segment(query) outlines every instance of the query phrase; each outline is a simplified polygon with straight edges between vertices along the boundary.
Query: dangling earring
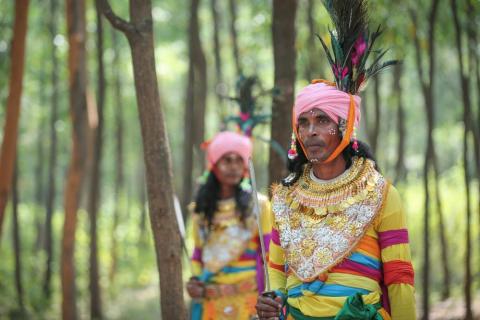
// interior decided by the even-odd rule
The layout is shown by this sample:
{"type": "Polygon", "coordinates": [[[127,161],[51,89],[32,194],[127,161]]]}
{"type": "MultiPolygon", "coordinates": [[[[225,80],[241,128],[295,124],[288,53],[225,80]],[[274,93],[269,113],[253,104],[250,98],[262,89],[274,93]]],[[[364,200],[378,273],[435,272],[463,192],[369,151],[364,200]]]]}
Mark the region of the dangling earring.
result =
{"type": "Polygon", "coordinates": [[[338,126],[339,128],[340,133],[341,131],[342,137],[345,133],[346,129],[346,121],[344,119],[340,119],[339,122],[338,126]]]}
{"type": "Polygon", "coordinates": [[[357,137],[356,134],[356,127],[354,127],[353,134],[353,143],[352,147],[355,152],[358,153],[359,148],[358,143],[357,137]]]}
{"type": "Polygon", "coordinates": [[[290,148],[288,152],[288,157],[290,160],[294,160],[298,155],[296,147],[296,138],[294,132],[292,132],[291,140],[291,144],[290,148]]]}

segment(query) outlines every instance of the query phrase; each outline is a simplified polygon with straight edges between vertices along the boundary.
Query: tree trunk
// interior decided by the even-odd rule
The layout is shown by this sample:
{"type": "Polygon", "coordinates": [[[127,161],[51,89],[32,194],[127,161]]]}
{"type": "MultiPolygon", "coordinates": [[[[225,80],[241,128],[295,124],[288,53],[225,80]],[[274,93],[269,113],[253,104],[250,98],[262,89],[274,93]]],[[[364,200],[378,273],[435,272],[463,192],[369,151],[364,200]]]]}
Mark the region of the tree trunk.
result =
{"type": "Polygon", "coordinates": [[[317,59],[318,59],[317,52],[315,44],[316,42],[315,35],[317,32],[315,26],[314,14],[315,8],[315,0],[308,0],[307,7],[306,6],[307,21],[309,33],[308,38],[308,63],[306,67],[306,73],[305,71],[306,80],[310,82],[312,80],[319,77],[319,73],[317,59]]]}
{"type": "Polygon", "coordinates": [[[184,123],[186,124],[184,129],[183,162],[183,180],[182,197],[183,195],[182,203],[184,219],[187,219],[187,206],[192,201],[193,189],[193,148],[194,142],[193,144],[194,134],[191,125],[194,121],[194,106],[193,108],[194,100],[194,68],[192,60],[190,56],[188,75],[186,102],[184,113],[184,123]]]}
{"type": "MultiPolygon", "coordinates": [[[[271,135],[271,139],[276,141],[283,146],[285,150],[288,150],[291,133],[291,111],[294,101],[294,94],[296,71],[296,58],[295,41],[296,37],[295,28],[295,19],[297,7],[297,0],[273,0],[273,18],[272,25],[274,64],[274,87],[280,90],[280,94],[273,97],[272,108],[271,135]]],[[[270,147],[269,156],[269,184],[280,181],[287,174],[285,162],[287,156],[283,159],[270,147]]]]}
{"type": "Polygon", "coordinates": [[[146,173],[150,220],[155,246],[160,283],[160,290],[162,319],[187,319],[187,314],[183,298],[183,293],[181,259],[181,241],[178,230],[179,230],[174,211],[173,200],[174,191],[173,187],[172,166],[163,110],[161,106],[156,75],[151,8],[151,0],[142,0],[130,1],[130,12],[131,22],[126,22],[114,14],[106,0],[96,0],[101,5],[103,12],[114,26],[126,34],[131,48],[137,101],[140,118],[146,173]]]}
{"type": "Polygon", "coordinates": [[[234,60],[236,69],[237,76],[239,76],[243,74],[240,58],[238,40],[238,36],[236,27],[237,11],[237,4],[235,0],[229,0],[230,22],[230,34],[232,43],[233,55],[234,60]]]}
{"type": "Polygon", "coordinates": [[[219,104],[222,99],[217,89],[217,86],[223,83],[223,77],[221,56],[220,43],[219,38],[220,20],[219,13],[218,4],[217,0],[212,0],[210,1],[213,24],[213,38],[214,50],[215,66],[216,80],[215,91],[217,98],[219,104]]]}
{"type": "MultiPolygon", "coordinates": [[[[466,246],[465,261],[465,273],[464,288],[465,310],[465,320],[473,320],[472,301],[472,272],[471,263],[472,257],[471,230],[471,217],[472,213],[471,206],[470,178],[468,169],[469,165],[468,152],[468,133],[469,129],[465,128],[463,146],[464,150],[463,154],[464,176],[465,185],[466,193],[466,217],[465,226],[466,230],[465,239],[466,246]]],[[[464,121],[471,121],[464,116],[464,121]]]]}
{"type": "MultiPolygon", "coordinates": [[[[467,14],[467,28],[466,28],[468,39],[468,56],[470,63],[470,73],[465,72],[465,77],[477,80],[477,85],[478,91],[480,94],[480,73],[479,58],[477,53],[478,41],[477,37],[478,23],[478,19],[475,18],[478,16],[478,6],[474,6],[471,0],[466,0],[467,14]]],[[[476,163],[475,168],[477,171],[477,175],[480,176],[480,121],[480,97],[476,99],[479,107],[477,116],[478,121],[476,123],[473,106],[469,107],[471,116],[469,120],[470,131],[472,132],[474,145],[473,151],[475,152],[475,161],[476,163]]]]}
{"type": "Polygon", "coordinates": [[[16,158],[17,140],[22,90],[22,85],[24,69],[25,43],[27,27],[29,0],[17,0],[15,3],[15,18],[11,51],[11,71],[4,128],[3,141],[0,153],[0,238],[2,233],[2,228],[8,197],[13,175],[15,158],[16,158]]]}
{"type": "Polygon", "coordinates": [[[25,310],[24,299],[23,287],[22,282],[22,271],[21,250],[21,246],[20,227],[18,215],[18,206],[19,202],[18,191],[18,159],[15,166],[12,187],[12,207],[13,219],[12,218],[13,225],[13,247],[15,258],[15,286],[17,294],[19,309],[22,314],[23,314],[25,310]]]}
{"type": "MultiPolygon", "coordinates": [[[[480,194],[480,129],[478,126],[480,126],[480,63],[479,56],[476,52],[476,48],[478,47],[478,33],[477,35],[478,23],[476,19],[474,18],[478,16],[478,10],[471,0],[466,0],[467,6],[467,14],[468,22],[467,27],[469,50],[469,61],[473,61],[470,70],[470,79],[476,79],[477,100],[477,131],[478,135],[474,135],[474,146],[476,167],[477,185],[478,189],[476,194],[480,194]]],[[[474,126],[474,107],[471,105],[471,125],[474,126]]],[[[480,197],[477,197],[478,217],[480,225],[480,197]]],[[[480,243],[480,232],[479,230],[478,240],[480,243]]],[[[478,265],[480,266],[480,259],[478,265]]],[[[477,256],[480,258],[480,254],[477,256]]]]}
{"type": "Polygon", "coordinates": [[[373,89],[374,93],[374,120],[372,133],[371,138],[371,147],[374,154],[378,156],[377,154],[378,148],[378,138],[380,134],[380,128],[381,110],[380,103],[380,74],[377,74],[373,79],[374,85],[373,89]]]}
{"type": "MultiPolygon", "coordinates": [[[[434,98],[435,64],[435,30],[439,0],[432,0],[431,6],[428,18],[428,74],[426,80],[422,62],[422,55],[420,41],[416,32],[414,34],[415,54],[418,76],[421,86],[424,100],[425,112],[427,119],[427,145],[424,166],[424,183],[425,201],[424,205],[425,209],[424,218],[424,236],[423,240],[424,244],[423,285],[422,299],[423,309],[423,314],[422,319],[429,320],[430,303],[429,295],[430,293],[430,241],[430,204],[429,177],[430,169],[435,161],[436,155],[434,147],[433,133],[435,116],[434,113],[434,98]]],[[[412,9],[410,13],[415,30],[418,31],[419,27],[415,11],[412,9]]]]}
{"type": "Polygon", "coordinates": [[[200,0],[191,0],[191,13],[189,23],[189,57],[190,61],[189,66],[186,105],[184,118],[185,122],[184,157],[184,172],[185,176],[184,181],[183,199],[184,215],[187,213],[186,206],[191,201],[192,197],[193,184],[192,173],[200,173],[204,165],[204,159],[202,151],[200,147],[204,140],[204,123],[206,104],[207,76],[205,55],[201,46],[199,25],[198,20],[198,8],[200,0]],[[194,163],[200,164],[195,168],[194,163]]]}
{"type": "Polygon", "coordinates": [[[470,186],[468,149],[468,135],[470,131],[474,136],[475,134],[473,124],[471,120],[473,116],[471,108],[470,92],[468,74],[465,74],[464,67],[462,43],[462,28],[459,19],[456,0],[450,0],[451,9],[453,16],[455,30],[456,46],[459,65],[459,75],[462,91],[464,130],[464,137],[463,141],[464,147],[463,158],[465,186],[466,190],[466,243],[465,266],[464,292],[465,304],[465,320],[473,320],[472,303],[472,290],[471,251],[471,224],[470,186]]]}
{"type": "Polygon", "coordinates": [[[96,5],[97,39],[97,57],[98,67],[97,100],[98,123],[96,128],[93,128],[93,158],[89,193],[89,201],[88,208],[90,223],[90,254],[89,267],[90,309],[90,314],[92,319],[103,319],[101,292],[99,281],[98,243],[97,236],[97,227],[99,200],[101,197],[101,166],[103,147],[104,98],[105,94],[105,77],[103,57],[103,28],[101,11],[96,5]]]}
{"type": "Polygon", "coordinates": [[[69,93],[70,115],[72,122],[72,145],[71,158],[67,176],[66,187],[64,195],[65,215],[62,244],[61,269],[62,297],[62,316],[64,320],[77,320],[74,256],[77,215],[81,194],[82,184],[84,179],[85,163],[87,156],[86,136],[87,132],[86,80],[85,23],[85,5],[84,0],[67,0],[66,5],[68,41],[69,45],[68,57],[69,75],[69,93]]]}
{"type": "Polygon", "coordinates": [[[198,9],[200,0],[192,0],[191,4],[190,33],[190,42],[192,58],[194,62],[193,66],[194,68],[194,112],[193,131],[194,129],[194,162],[198,166],[193,168],[196,175],[200,175],[203,171],[205,165],[204,156],[200,145],[205,141],[205,119],[207,92],[207,65],[205,55],[201,45],[200,32],[200,27],[198,17],[198,9]]]}
{"type": "MultiPolygon", "coordinates": [[[[45,123],[43,115],[40,115],[38,127],[37,148],[37,155],[35,171],[35,206],[36,210],[34,218],[35,230],[36,231],[35,242],[32,248],[36,252],[44,246],[44,241],[45,237],[44,232],[44,227],[41,222],[43,210],[40,209],[43,207],[45,185],[44,180],[44,170],[45,136],[45,123]]],[[[46,105],[45,92],[41,89],[39,100],[39,106],[42,108],[46,105]]],[[[44,75],[42,69],[38,85],[43,86],[45,82],[44,75]]]]}
{"type": "Polygon", "coordinates": [[[43,286],[43,291],[48,300],[51,295],[51,280],[52,272],[53,250],[53,239],[52,220],[54,209],[56,186],[57,147],[57,135],[55,127],[58,117],[58,90],[59,78],[57,48],[53,41],[57,33],[57,24],[56,20],[57,14],[57,0],[50,0],[50,12],[48,25],[51,42],[51,82],[52,86],[50,120],[50,144],[48,170],[48,180],[46,204],[45,225],[45,235],[44,248],[46,255],[46,265],[43,286]]]}
{"type": "Polygon", "coordinates": [[[396,168],[396,172],[395,183],[405,180],[406,176],[405,155],[405,146],[406,142],[405,139],[406,135],[405,120],[405,112],[403,102],[403,94],[401,82],[403,72],[403,68],[402,64],[398,64],[394,66],[393,92],[397,97],[397,127],[398,137],[397,154],[398,156],[395,168],[396,168]]]}
{"type": "Polygon", "coordinates": [[[111,245],[111,262],[109,270],[109,279],[110,283],[114,282],[117,267],[118,255],[117,235],[116,231],[120,220],[122,199],[124,188],[124,128],[123,105],[122,90],[120,68],[120,51],[116,31],[112,29],[112,43],[114,54],[113,63],[114,94],[115,116],[115,141],[116,145],[115,150],[115,161],[114,165],[115,169],[115,175],[114,196],[115,200],[111,233],[112,244],[111,245]]]}
{"type": "Polygon", "coordinates": [[[435,180],[434,182],[435,186],[435,196],[436,206],[438,218],[439,238],[441,254],[441,263],[443,274],[443,285],[441,294],[441,298],[445,300],[450,297],[450,270],[448,262],[448,244],[445,227],[443,208],[441,197],[441,193],[439,184],[440,180],[440,174],[438,164],[438,159],[435,155],[433,159],[433,165],[435,180]]]}

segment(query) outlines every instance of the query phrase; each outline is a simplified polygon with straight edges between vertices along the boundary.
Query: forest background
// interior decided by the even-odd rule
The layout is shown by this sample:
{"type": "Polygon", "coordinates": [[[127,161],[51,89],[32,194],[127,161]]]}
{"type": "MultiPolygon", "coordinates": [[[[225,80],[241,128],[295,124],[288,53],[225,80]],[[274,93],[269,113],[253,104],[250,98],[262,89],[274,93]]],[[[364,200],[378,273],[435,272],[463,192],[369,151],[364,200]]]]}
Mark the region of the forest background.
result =
{"type": "MultiPolygon", "coordinates": [[[[280,150],[288,148],[290,132],[290,112],[294,95],[313,78],[333,78],[316,33],[326,39],[331,23],[320,0],[187,0],[138,1],[138,9],[129,9],[128,2],[111,1],[112,10],[125,20],[106,19],[94,1],[72,0],[0,0],[0,121],[2,148],[0,163],[0,319],[69,319],[68,313],[82,319],[107,319],[158,318],[169,313],[159,304],[159,274],[167,272],[160,265],[183,259],[183,280],[189,277],[188,263],[175,237],[172,242],[179,252],[171,260],[156,256],[168,234],[151,231],[161,224],[177,233],[177,223],[171,223],[173,203],[155,207],[155,183],[145,183],[156,172],[172,172],[158,175],[175,190],[188,228],[187,209],[204,170],[204,155],[200,145],[220,130],[238,128],[231,118],[239,114],[239,85],[246,90],[246,80],[257,77],[251,92],[256,96],[254,113],[261,121],[253,130],[254,158],[260,192],[267,194],[269,185],[286,174],[280,150]],[[152,80],[139,85],[141,63],[133,64],[130,47],[143,44],[127,26],[141,26],[142,17],[150,15],[152,42],[156,67],[150,76],[158,77],[159,101],[151,110],[141,100],[158,87],[152,80]],[[156,139],[165,145],[154,163],[145,151],[161,145],[148,137],[156,137],[149,118],[156,120],[159,109],[163,114],[168,140],[156,139]]],[[[391,49],[386,56],[404,60],[401,65],[375,76],[362,94],[363,121],[358,136],[373,148],[383,174],[400,189],[408,217],[419,313],[425,319],[472,319],[480,316],[480,181],[480,1],[471,0],[441,0],[399,1],[370,0],[372,28],[379,24],[385,29],[378,46],[391,49]]],[[[148,50],[135,49],[134,60],[147,56],[148,50]]],[[[191,240],[187,238],[187,250],[191,250],[191,240]]],[[[167,277],[160,285],[168,285],[167,277]]]]}

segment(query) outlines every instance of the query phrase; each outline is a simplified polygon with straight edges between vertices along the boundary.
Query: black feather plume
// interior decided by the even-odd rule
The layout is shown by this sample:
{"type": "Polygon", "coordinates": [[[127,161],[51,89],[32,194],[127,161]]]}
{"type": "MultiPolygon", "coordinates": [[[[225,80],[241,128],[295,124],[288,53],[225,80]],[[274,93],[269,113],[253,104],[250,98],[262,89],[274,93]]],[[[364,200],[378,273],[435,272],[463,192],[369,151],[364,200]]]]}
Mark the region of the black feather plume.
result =
{"type": "Polygon", "coordinates": [[[352,94],[357,94],[364,86],[369,77],[373,76],[385,68],[398,63],[397,59],[382,63],[381,61],[387,50],[382,51],[377,55],[372,64],[367,67],[367,60],[372,52],[377,39],[382,33],[380,26],[371,34],[368,29],[369,18],[368,17],[368,8],[366,0],[323,0],[323,3],[329,14],[333,23],[333,30],[329,30],[331,41],[331,49],[329,49],[324,40],[319,36],[322,46],[325,51],[333,72],[336,84],[338,89],[352,94]]]}

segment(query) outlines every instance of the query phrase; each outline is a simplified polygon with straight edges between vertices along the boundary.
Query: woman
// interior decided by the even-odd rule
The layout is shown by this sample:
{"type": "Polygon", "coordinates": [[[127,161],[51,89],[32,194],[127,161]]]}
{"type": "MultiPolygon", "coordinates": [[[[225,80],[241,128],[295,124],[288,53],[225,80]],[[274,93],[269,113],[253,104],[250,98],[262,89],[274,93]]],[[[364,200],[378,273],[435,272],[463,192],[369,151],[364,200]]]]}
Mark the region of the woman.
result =
{"type": "MultiPolygon", "coordinates": [[[[258,223],[252,211],[253,206],[250,188],[244,179],[248,173],[247,164],[252,151],[252,145],[247,137],[231,132],[222,132],[217,134],[207,147],[207,156],[209,171],[206,181],[199,189],[195,202],[190,206],[193,211],[193,235],[195,246],[192,258],[193,276],[187,283],[187,291],[193,300],[192,319],[251,319],[256,313],[255,308],[258,292],[263,291],[263,269],[258,232],[258,223]]],[[[271,228],[269,203],[264,196],[260,196],[261,225],[263,230],[265,244],[269,245],[271,228]]]]}

